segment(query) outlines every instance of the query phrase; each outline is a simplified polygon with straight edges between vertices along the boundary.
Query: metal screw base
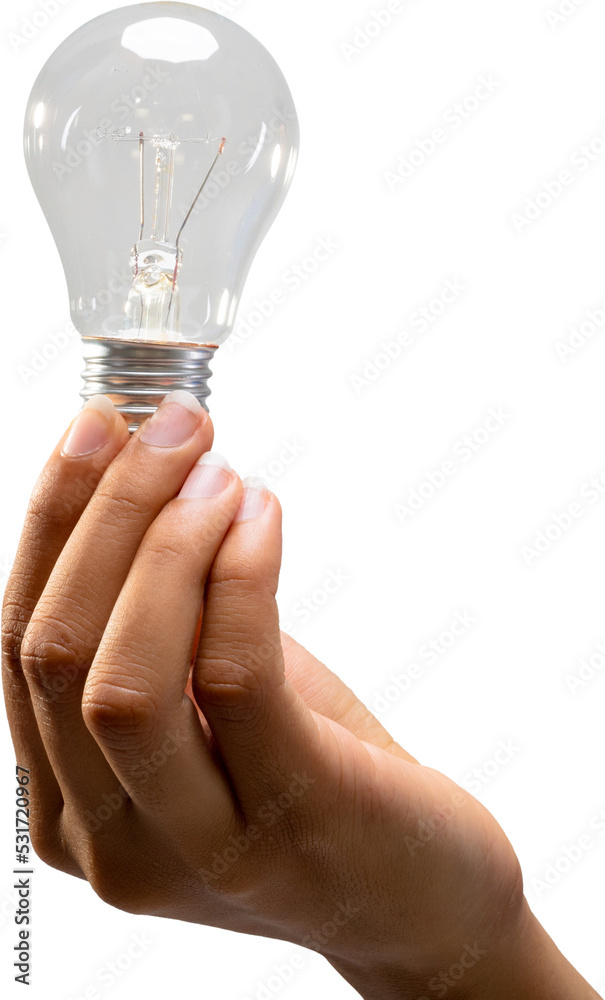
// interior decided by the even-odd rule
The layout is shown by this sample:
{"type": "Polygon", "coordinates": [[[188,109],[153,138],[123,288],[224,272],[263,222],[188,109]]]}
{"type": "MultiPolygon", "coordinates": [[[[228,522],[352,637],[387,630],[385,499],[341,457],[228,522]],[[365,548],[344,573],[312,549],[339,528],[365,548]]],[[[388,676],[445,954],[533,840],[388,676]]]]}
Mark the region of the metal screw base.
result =
{"type": "Polygon", "coordinates": [[[85,385],[80,394],[85,401],[96,394],[104,394],[110,398],[118,411],[127,416],[130,431],[134,432],[146,418],[152,414],[166,394],[177,389],[187,390],[195,395],[204,408],[208,409],[206,401],[211,392],[208,381],[212,373],[209,366],[217,347],[211,344],[201,345],[188,343],[168,344],[149,341],[130,341],[99,337],[83,337],[83,350],[86,366],[83,375],[85,385]]]}

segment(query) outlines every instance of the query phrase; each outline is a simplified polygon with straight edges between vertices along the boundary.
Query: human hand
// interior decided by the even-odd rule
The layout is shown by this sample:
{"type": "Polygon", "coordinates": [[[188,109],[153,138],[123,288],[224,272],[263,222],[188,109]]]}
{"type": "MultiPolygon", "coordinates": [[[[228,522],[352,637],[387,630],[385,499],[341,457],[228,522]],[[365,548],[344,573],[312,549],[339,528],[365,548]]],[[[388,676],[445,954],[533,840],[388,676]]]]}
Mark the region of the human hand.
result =
{"type": "Polygon", "coordinates": [[[246,485],[212,453],[213,424],[192,396],[168,397],[155,416],[130,439],[124,422],[105,398],[83,412],[53,453],[36,486],[5,597],[3,628],[3,683],[17,762],[30,773],[32,839],[37,855],[55,868],[86,879],[103,900],[126,911],[164,916],[292,941],[319,951],[367,997],[423,997],[454,967],[464,973],[447,991],[448,996],[499,996],[485,981],[518,958],[522,972],[527,939],[539,939],[545,955],[548,949],[524,903],[519,862],[498,823],[475,799],[437,771],[423,767],[404,751],[335,675],[280,630],[275,598],[281,558],[281,513],[277,498],[256,483],[246,485]]]}

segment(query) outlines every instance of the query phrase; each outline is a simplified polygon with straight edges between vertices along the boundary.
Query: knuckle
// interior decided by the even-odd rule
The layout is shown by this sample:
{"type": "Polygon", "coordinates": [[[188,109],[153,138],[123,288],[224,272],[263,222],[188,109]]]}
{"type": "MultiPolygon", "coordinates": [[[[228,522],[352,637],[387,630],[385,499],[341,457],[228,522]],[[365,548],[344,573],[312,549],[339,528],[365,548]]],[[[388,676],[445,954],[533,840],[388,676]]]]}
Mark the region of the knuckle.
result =
{"type": "Polygon", "coordinates": [[[157,844],[150,843],[142,830],[137,829],[128,821],[117,839],[115,833],[106,837],[90,836],[85,847],[85,858],[82,865],[86,878],[97,896],[108,905],[131,914],[161,914],[166,904],[165,885],[161,875],[156,883],[151,870],[151,859],[158,856],[157,844]],[[123,848],[126,844],[137,841],[137,852],[123,848]]]}
{"type": "Polygon", "coordinates": [[[218,651],[211,657],[206,653],[194,673],[193,680],[194,695],[201,703],[230,716],[235,714],[243,722],[253,723],[259,716],[263,701],[263,690],[261,681],[252,663],[248,662],[242,652],[236,658],[232,649],[222,654],[218,651]]]}
{"type": "Polygon", "coordinates": [[[5,599],[2,616],[2,653],[8,665],[20,669],[20,660],[22,641],[27,625],[23,619],[21,607],[5,599]]]}
{"type": "MultiPolygon", "coordinates": [[[[109,905],[127,912],[135,912],[137,907],[133,907],[134,895],[130,882],[132,875],[124,866],[117,856],[117,852],[92,841],[87,846],[87,857],[85,868],[87,879],[93,890],[100,899],[109,905]]],[[[144,895],[140,886],[139,895],[144,895]]]]}
{"type": "Polygon", "coordinates": [[[248,558],[242,553],[236,558],[223,559],[219,557],[214,564],[211,577],[211,586],[215,586],[235,595],[239,593],[256,593],[268,590],[274,593],[273,580],[270,576],[268,569],[259,558],[248,558]]]}
{"type": "Polygon", "coordinates": [[[106,677],[96,678],[93,683],[86,687],[82,704],[83,717],[88,730],[109,745],[114,745],[122,750],[130,743],[133,748],[133,753],[139,754],[146,744],[152,743],[159,729],[160,719],[160,710],[155,693],[150,687],[143,684],[137,679],[137,689],[133,688],[133,679],[130,675],[122,678],[116,676],[106,677]]]}
{"type": "MultiPolygon", "coordinates": [[[[204,667],[204,673],[214,680],[229,681],[233,679],[243,687],[253,692],[258,688],[265,679],[269,680],[275,673],[275,665],[283,666],[283,658],[280,633],[273,627],[273,622],[269,619],[264,630],[260,616],[255,619],[255,630],[252,634],[246,627],[245,621],[240,623],[227,606],[223,614],[215,615],[206,632],[202,634],[201,656],[200,661],[204,667]]],[[[280,668],[278,677],[283,680],[283,669],[280,668]]]]}
{"type": "Polygon", "coordinates": [[[20,653],[21,664],[28,679],[32,681],[43,691],[56,694],[64,693],[80,676],[89,663],[86,651],[70,626],[49,616],[32,618],[23,635],[20,653]]]}
{"type": "Polygon", "coordinates": [[[31,571],[23,567],[22,561],[18,561],[12,569],[5,588],[2,605],[2,654],[10,660],[18,661],[20,654],[23,637],[28,625],[36,604],[36,599],[32,592],[31,571]]]}
{"type": "Polygon", "coordinates": [[[126,870],[117,863],[116,854],[112,853],[110,857],[90,868],[86,877],[96,895],[109,906],[131,914],[163,915],[162,909],[165,904],[162,892],[152,888],[149,884],[148,873],[140,869],[136,881],[132,870],[126,870]]]}
{"type": "Polygon", "coordinates": [[[74,505],[72,499],[66,491],[53,491],[52,484],[46,481],[37,483],[28,505],[25,531],[32,541],[41,535],[47,537],[70,521],[74,505]]]}
{"type": "MultiPolygon", "coordinates": [[[[127,845],[134,840],[142,841],[140,835],[134,830],[132,813],[128,809],[117,813],[106,827],[101,822],[92,826],[87,824],[85,830],[79,829],[77,856],[80,867],[94,892],[107,904],[129,912],[132,893],[132,883],[135,877],[133,859],[127,845]]],[[[144,885],[144,877],[139,880],[144,885]]]]}
{"type": "Polygon", "coordinates": [[[114,876],[116,875],[104,870],[100,871],[91,868],[87,876],[88,881],[97,896],[108,905],[126,912],[135,912],[131,905],[131,890],[114,876]]]}
{"type": "Polygon", "coordinates": [[[98,512],[98,519],[107,524],[113,525],[117,522],[121,525],[131,522],[136,526],[148,519],[150,512],[148,507],[139,496],[135,494],[129,495],[129,491],[124,485],[120,484],[120,492],[113,492],[109,489],[98,489],[95,495],[95,506],[98,512]]]}
{"type": "Polygon", "coordinates": [[[160,566],[165,566],[182,560],[184,553],[175,546],[159,538],[146,540],[142,553],[148,563],[160,566]]]}
{"type": "Polygon", "coordinates": [[[232,575],[223,579],[211,578],[206,593],[206,606],[211,608],[211,618],[217,643],[224,647],[235,642],[245,655],[248,651],[248,659],[254,662],[262,662],[274,653],[275,643],[266,638],[278,633],[278,615],[275,597],[276,589],[260,576],[254,577],[252,571],[236,577],[232,575]]]}

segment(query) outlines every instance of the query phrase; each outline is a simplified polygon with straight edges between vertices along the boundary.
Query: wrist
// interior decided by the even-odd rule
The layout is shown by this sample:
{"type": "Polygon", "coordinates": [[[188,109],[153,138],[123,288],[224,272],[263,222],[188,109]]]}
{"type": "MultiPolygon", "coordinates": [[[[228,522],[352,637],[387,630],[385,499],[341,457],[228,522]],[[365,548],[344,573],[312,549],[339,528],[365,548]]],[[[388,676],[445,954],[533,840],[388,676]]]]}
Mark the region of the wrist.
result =
{"type": "Polygon", "coordinates": [[[508,929],[497,944],[471,940],[466,941],[457,956],[452,953],[422,970],[411,971],[402,964],[357,967],[352,963],[332,962],[337,971],[352,985],[365,1000],[430,1000],[441,997],[451,1000],[600,1000],[599,996],[564,957],[533,914],[525,899],[515,926],[508,929]]]}

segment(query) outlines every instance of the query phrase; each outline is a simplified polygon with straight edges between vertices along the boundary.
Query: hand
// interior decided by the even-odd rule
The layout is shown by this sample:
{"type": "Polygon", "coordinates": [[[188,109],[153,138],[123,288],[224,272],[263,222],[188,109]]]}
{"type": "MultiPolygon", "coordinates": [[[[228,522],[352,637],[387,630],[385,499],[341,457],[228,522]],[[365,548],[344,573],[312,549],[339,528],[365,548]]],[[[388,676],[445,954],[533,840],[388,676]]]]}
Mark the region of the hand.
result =
{"type": "MultiPolygon", "coordinates": [[[[255,481],[245,485],[211,450],[212,421],[188,393],[169,397],[133,438],[106,398],[98,397],[82,412],[53,453],[35,488],[5,599],[3,630],[3,678],[8,715],[19,766],[29,769],[34,850],[48,864],[89,881],[102,900],[127,911],[164,916],[292,941],[319,951],[368,997],[443,995],[432,984],[445,976],[448,996],[498,996],[495,990],[471,992],[517,955],[537,928],[524,902],[519,862],[499,825],[477,801],[443,775],[414,761],[333,673],[280,630],[275,596],[281,559],[281,513],[277,499],[255,481]]],[[[584,984],[581,996],[597,996],[584,984]]]]}

